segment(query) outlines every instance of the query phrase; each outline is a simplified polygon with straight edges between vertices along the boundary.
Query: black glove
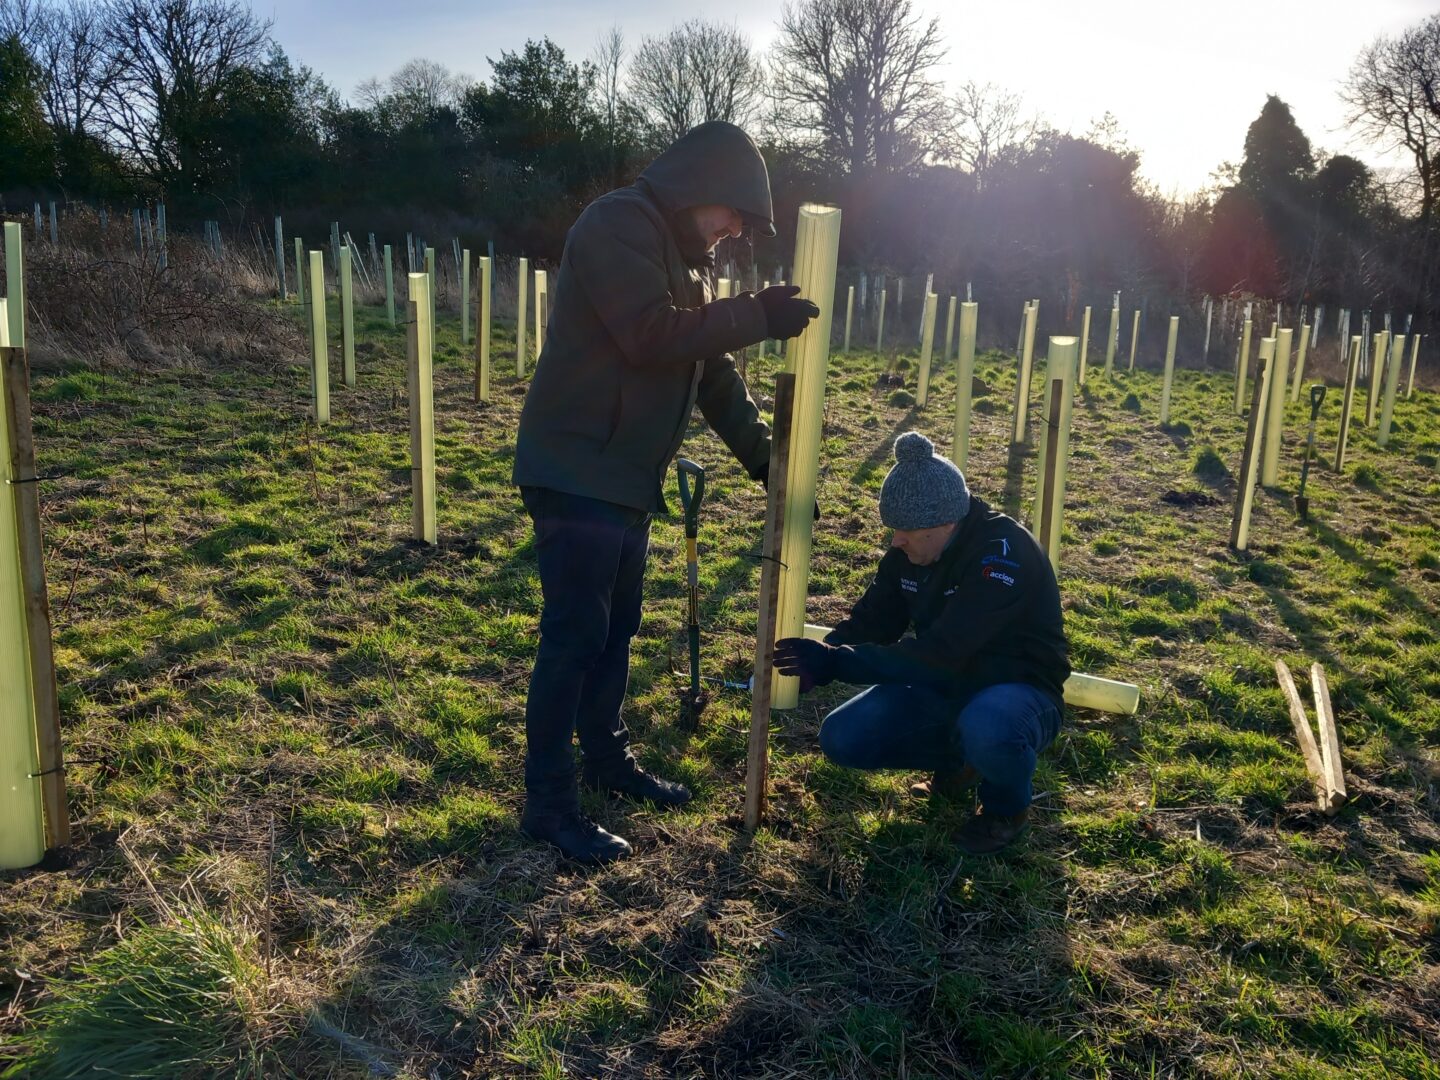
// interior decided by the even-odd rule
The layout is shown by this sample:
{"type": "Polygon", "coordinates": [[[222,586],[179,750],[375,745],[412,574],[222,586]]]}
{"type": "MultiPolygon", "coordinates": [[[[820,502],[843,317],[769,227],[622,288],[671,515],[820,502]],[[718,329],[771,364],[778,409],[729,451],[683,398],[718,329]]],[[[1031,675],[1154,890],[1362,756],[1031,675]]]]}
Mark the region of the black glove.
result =
{"type": "MultiPolygon", "coordinates": [[[[769,464],[768,461],[757,473],[752,474],[752,478],[757,480],[761,483],[763,488],[768,492],[768,482],[769,464]]],[[[821,514],[817,499],[814,504],[813,515],[813,520],[816,521],[820,520],[821,514]]]]}
{"type": "Polygon", "coordinates": [[[779,340],[797,337],[806,327],[811,320],[819,316],[819,308],[811,301],[799,298],[800,287],[796,286],[771,286],[760,291],[756,296],[765,312],[768,337],[779,340]]]}
{"type": "Polygon", "coordinates": [[[804,638],[788,638],[777,641],[774,652],[774,666],[782,675],[798,677],[800,681],[800,692],[805,693],[817,686],[823,686],[833,681],[835,676],[832,670],[835,648],[825,643],[804,638]]]}

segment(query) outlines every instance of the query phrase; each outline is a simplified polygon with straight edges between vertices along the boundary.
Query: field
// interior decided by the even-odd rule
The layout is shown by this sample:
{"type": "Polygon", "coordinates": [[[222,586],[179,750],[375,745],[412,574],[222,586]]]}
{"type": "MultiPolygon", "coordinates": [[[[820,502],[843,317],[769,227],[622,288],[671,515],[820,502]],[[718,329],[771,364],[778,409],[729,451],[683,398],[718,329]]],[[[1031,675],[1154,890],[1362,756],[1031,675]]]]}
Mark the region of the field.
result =
{"type": "MultiPolygon", "coordinates": [[[[22,1075],[65,1076],[94,1053],[124,1076],[233,1076],[1440,1077],[1440,396],[1425,390],[1400,405],[1390,448],[1357,428],[1346,473],[1312,470],[1310,524],[1291,509],[1306,406],[1289,408],[1281,488],[1258,494],[1250,554],[1226,546],[1242,429],[1228,372],[1179,371],[1169,430],[1159,429],[1157,355],[1136,373],[1092,374],[1076,405],[1061,581],[1075,668],[1142,684],[1141,713],[1127,718],[1073,710],[1038,773],[1036,825],[1022,847],[996,860],[962,858],[948,837],[964,814],[909,798],[910,775],[845,772],[817,754],[817,722],[848,690],[831,686],[774,720],[771,820],[752,840],[737,831],[749,699],[720,694],[694,737],[676,727],[676,669],[684,667],[684,554],[677,521],[657,519],[627,718],[647,765],[694,786],[687,811],[668,815],[587,795],[590,812],[636,844],[636,857],[599,872],[576,871],[519,836],[524,698],[540,606],[528,524],[508,477],[520,401],[509,328],[498,332],[493,404],[472,404],[470,359],[449,319],[435,364],[440,545],[411,545],[404,341],[375,306],[361,308],[359,389],[332,382],[332,425],[307,424],[309,377],[298,356],[144,375],[79,367],[36,375],[35,398],[46,542],[77,844],[53,865],[0,878],[0,1056],[22,1075]],[[1273,669],[1324,663],[1339,717],[1352,801],[1332,820],[1318,814],[1273,669]]],[[[874,507],[895,435],[914,426],[949,447],[954,375],[936,378],[927,411],[876,379],[881,362],[866,351],[831,361],[810,619],[832,623],[864,586],[885,541],[874,507]]],[[[744,677],[753,642],[763,495],[698,421],[685,450],[712,472],[700,530],[706,674],[744,677]]],[[[968,478],[975,492],[1028,518],[1034,459],[1018,483],[1007,456],[1014,359],[984,353],[968,478]]],[[[1340,396],[1331,387],[1317,444],[1332,459],[1340,396]]],[[[751,365],[757,398],[773,386],[774,359],[751,365]]]]}

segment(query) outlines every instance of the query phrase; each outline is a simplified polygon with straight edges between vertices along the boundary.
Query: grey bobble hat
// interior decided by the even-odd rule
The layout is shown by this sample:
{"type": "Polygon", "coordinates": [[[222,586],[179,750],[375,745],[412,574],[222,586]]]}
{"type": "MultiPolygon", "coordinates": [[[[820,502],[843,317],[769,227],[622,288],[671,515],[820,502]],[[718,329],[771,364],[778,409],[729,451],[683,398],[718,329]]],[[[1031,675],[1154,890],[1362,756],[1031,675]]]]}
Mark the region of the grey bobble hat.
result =
{"type": "Polygon", "coordinates": [[[921,433],[912,431],[899,435],[894,444],[896,462],[884,480],[880,497],[880,517],[887,528],[905,530],[925,529],[960,521],[969,513],[970,495],[962,471],[951,460],[935,454],[933,443],[921,433]]]}

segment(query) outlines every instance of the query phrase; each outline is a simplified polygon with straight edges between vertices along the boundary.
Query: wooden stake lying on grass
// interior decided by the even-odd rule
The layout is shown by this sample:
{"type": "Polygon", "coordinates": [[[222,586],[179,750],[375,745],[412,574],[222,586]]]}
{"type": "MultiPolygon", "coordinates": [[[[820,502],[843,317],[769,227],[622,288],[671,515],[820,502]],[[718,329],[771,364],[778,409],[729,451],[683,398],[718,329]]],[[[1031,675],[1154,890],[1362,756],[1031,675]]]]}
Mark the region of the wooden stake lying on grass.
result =
{"type": "Polygon", "coordinates": [[[768,768],[768,743],[773,674],[773,655],[777,629],[780,575],[795,379],[794,374],[782,373],[777,376],[772,428],[767,507],[761,556],[759,607],[743,820],[745,829],[751,831],[758,827],[765,810],[768,768]]]}
{"type": "Polygon", "coordinates": [[[1279,658],[1274,663],[1279,684],[1286,699],[1291,719],[1307,770],[1316,791],[1319,808],[1323,811],[1332,812],[1329,803],[1327,778],[1320,751],[1303,704],[1287,664],[1279,658]]]}
{"type": "Polygon", "coordinates": [[[1347,795],[1337,729],[1326,678],[1321,665],[1315,662],[1311,669],[1311,679],[1320,736],[1319,742],[1326,783],[1327,813],[1334,813],[1346,801],[1347,795]]]}

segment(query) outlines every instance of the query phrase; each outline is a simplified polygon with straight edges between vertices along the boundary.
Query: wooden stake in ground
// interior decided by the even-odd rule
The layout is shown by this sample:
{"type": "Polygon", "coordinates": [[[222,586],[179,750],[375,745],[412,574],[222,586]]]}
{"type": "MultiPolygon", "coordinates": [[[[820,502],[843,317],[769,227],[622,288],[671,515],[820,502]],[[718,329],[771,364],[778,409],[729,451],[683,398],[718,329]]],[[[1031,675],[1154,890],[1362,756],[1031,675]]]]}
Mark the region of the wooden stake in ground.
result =
{"type": "Polygon", "coordinates": [[[529,270],[528,258],[520,257],[518,268],[518,289],[516,329],[516,352],[517,376],[523,378],[525,374],[526,360],[526,326],[529,270]]]}
{"type": "Polygon", "coordinates": [[[938,296],[934,293],[929,293],[925,296],[922,317],[921,356],[917,385],[916,406],[922,408],[927,404],[933,352],[938,296]]]}
{"type": "Polygon", "coordinates": [[[1262,454],[1261,485],[1271,487],[1278,483],[1279,462],[1288,384],[1287,377],[1293,330],[1280,328],[1276,336],[1272,365],[1271,388],[1268,394],[1262,454]]]}
{"type": "Polygon", "coordinates": [[[1253,325],[1253,320],[1247,317],[1244,321],[1237,362],[1234,408],[1237,415],[1243,414],[1244,398],[1249,366],[1249,356],[1252,339],[1253,325]]]}
{"type": "Polygon", "coordinates": [[[1179,316],[1170,316],[1163,378],[1160,412],[1160,425],[1166,427],[1169,423],[1169,413],[1178,335],[1179,316]]]}
{"type": "Polygon", "coordinates": [[[329,396],[328,340],[323,260],[323,251],[313,250],[308,253],[310,282],[307,293],[310,310],[310,320],[312,355],[312,415],[317,424],[328,423],[330,418],[329,396]]]}
{"type": "Polygon", "coordinates": [[[1288,666],[1283,660],[1277,659],[1274,663],[1278,681],[1287,702],[1290,716],[1308,773],[1315,788],[1318,806],[1323,811],[1331,813],[1328,782],[1320,751],[1303,704],[1288,666]]]}
{"type": "Polygon", "coordinates": [[[482,256],[479,260],[479,294],[477,308],[475,388],[475,401],[479,403],[488,402],[489,398],[491,328],[491,286],[492,264],[490,257],[482,256]]]}
{"type": "Polygon", "coordinates": [[[1311,670],[1312,687],[1320,737],[1319,742],[1326,780],[1329,812],[1334,812],[1347,800],[1347,794],[1337,728],[1326,678],[1320,663],[1313,663],[1311,670]]]}
{"type": "Polygon", "coordinates": [[[1074,393],[1073,387],[1078,353],[1078,340],[1073,337],[1052,337],[1049,342],[1037,477],[1037,490],[1032,519],[1037,540],[1048,556],[1057,575],[1059,570],[1064,501],[1068,468],[1068,444],[1074,393]]]}
{"type": "Polygon", "coordinates": [[[1400,368],[1403,362],[1406,339],[1405,335],[1396,335],[1391,344],[1386,372],[1384,378],[1384,388],[1379,429],[1377,435],[1377,445],[1383,447],[1387,446],[1390,436],[1398,389],[1400,368]]]}
{"type": "Polygon", "coordinates": [[[758,619],[743,819],[744,827],[751,832],[757,828],[765,812],[768,771],[768,742],[772,691],[774,683],[773,656],[777,632],[780,579],[795,380],[794,374],[782,373],[777,376],[772,423],[767,508],[761,554],[758,619]]]}
{"type": "MultiPolygon", "coordinates": [[[[807,204],[799,208],[794,265],[794,284],[801,288],[800,296],[818,303],[821,312],[791,344],[788,368],[796,374],[795,399],[787,495],[778,625],[781,636],[791,637],[803,634],[809,577],[813,518],[821,446],[825,390],[833,305],[828,299],[833,297],[842,211],[835,207],[807,204]]],[[[792,708],[799,702],[798,679],[778,678],[773,700],[777,708],[792,708]]]]}
{"type": "Polygon", "coordinates": [[[1261,342],[1257,362],[1258,366],[1241,462],[1237,471],[1237,493],[1229,545],[1237,551],[1247,550],[1250,521],[1259,470],[1259,447],[1273,364],[1274,338],[1264,338],[1261,342]]]}
{"type": "Polygon", "coordinates": [[[430,277],[425,273],[412,273],[408,276],[409,296],[407,307],[408,390],[411,435],[412,517],[412,536],[417,541],[433,545],[437,540],[432,365],[433,355],[433,330],[429,320],[430,298],[427,294],[430,277]]]}
{"type": "Polygon", "coordinates": [[[1025,318],[1022,328],[1022,343],[1017,370],[1012,438],[1012,443],[1019,444],[1025,441],[1027,429],[1029,399],[1032,373],[1034,340],[1038,318],[1038,302],[1033,301],[1025,308],[1025,318]]]}
{"type": "MultiPolygon", "coordinates": [[[[0,767],[0,806],[7,809],[0,830],[5,865],[13,855],[27,855],[31,852],[10,851],[12,827],[19,827],[23,807],[43,808],[44,829],[32,829],[29,838],[41,837],[41,848],[68,845],[70,836],[53,655],[52,632],[45,576],[38,487],[33,446],[27,358],[23,348],[0,348],[4,404],[0,427],[0,466],[4,466],[9,493],[0,509],[0,642],[4,642],[0,667],[7,689],[0,707],[0,728],[8,731],[0,767]],[[18,708],[23,715],[2,715],[18,708]]],[[[32,865],[43,852],[35,850],[33,859],[13,865],[32,865]]]]}
{"type": "Polygon", "coordinates": [[[354,312],[352,253],[350,246],[342,246],[340,250],[339,273],[340,298],[342,322],[342,344],[343,380],[346,387],[353,388],[356,384],[354,312]]]}
{"type": "Polygon", "coordinates": [[[1336,472],[1343,472],[1348,444],[1348,436],[1352,418],[1362,345],[1361,335],[1354,335],[1351,340],[1337,440],[1337,447],[1334,467],[1336,472]]]}
{"type": "Polygon", "coordinates": [[[967,464],[976,340],[978,321],[978,303],[967,301],[961,305],[957,362],[957,394],[955,423],[951,457],[956,466],[963,471],[967,464]]]}

